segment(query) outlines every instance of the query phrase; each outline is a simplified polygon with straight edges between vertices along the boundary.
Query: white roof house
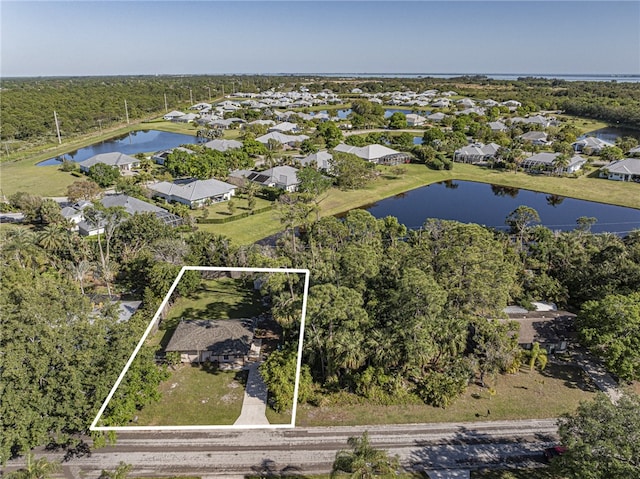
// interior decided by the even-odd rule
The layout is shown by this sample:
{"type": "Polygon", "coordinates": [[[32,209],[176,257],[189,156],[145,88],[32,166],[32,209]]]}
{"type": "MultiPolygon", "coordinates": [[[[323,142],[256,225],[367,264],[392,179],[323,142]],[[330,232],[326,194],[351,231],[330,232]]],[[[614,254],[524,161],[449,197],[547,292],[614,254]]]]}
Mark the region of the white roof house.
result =
{"type": "Polygon", "coordinates": [[[213,150],[224,152],[231,149],[237,149],[242,148],[243,144],[242,142],[235,140],[219,139],[215,139],[204,144],[204,146],[213,150]]]}
{"type": "Polygon", "coordinates": [[[408,127],[409,126],[422,126],[426,122],[426,118],[423,116],[417,114],[411,113],[406,115],[406,119],[408,127]]]}
{"type": "Polygon", "coordinates": [[[80,170],[87,173],[92,166],[100,163],[105,165],[118,167],[121,172],[125,171],[129,171],[133,168],[139,166],[140,162],[138,159],[119,152],[113,152],[109,153],[104,153],[93,156],[79,163],[80,170]]]}
{"type": "Polygon", "coordinates": [[[277,124],[269,128],[268,132],[295,133],[299,131],[298,124],[286,121],[277,124]]]}
{"type": "Polygon", "coordinates": [[[629,181],[640,182],[640,158],[627,158],[613,162],[606,166],[600,169],[600,176],[611,180],[622,181],[629,181]]]}
{"type": "Polygon", "coordinates": [[[212,178],[207,180],[187,179],[189,180],[178,180],[174,182],[160,182],[147,187],[152,191],[153,195],[161,197],[168,201],[185,204],[193,208],[201,206],[208,202],[217,202],[229,200],[235,193],[236,186],[212,178]]]}
{"type": "Polygon", "coordinates": [[[354,154],[359,157],[367,161],[382,164],[398,164],[410,161],[411,155],[397,151],[382,145],[376,144],[368,145],[363,147],[359,147],[348,145],[341,143],[334,148],[334,151],[354,154]]]}
{"type": "Polygon", "coordinates": [[[185,115],[185,113],[180,111],[175,110],[165,114],[163,117],[164,120],[170,121],[174,119],[185,115]]]}

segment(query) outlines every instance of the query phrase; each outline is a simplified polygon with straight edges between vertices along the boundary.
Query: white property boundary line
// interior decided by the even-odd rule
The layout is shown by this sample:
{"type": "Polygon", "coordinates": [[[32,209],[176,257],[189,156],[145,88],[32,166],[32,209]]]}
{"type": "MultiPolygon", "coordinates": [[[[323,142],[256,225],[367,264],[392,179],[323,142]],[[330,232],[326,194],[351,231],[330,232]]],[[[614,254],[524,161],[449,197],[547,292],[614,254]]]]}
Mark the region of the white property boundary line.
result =
{"type": "Polygon", "coordinates": [[[258,429],[291,428],[295,427],[295,423],[301,366],[303,341],[310,275],[310,271],[306,269],[266,268],[217,267],[197,266],[184,266],[180,271],[132,354],[90,426],[90,431],[170,431],[203,430],[242,429],[258,429]],[[291,424],[260,425],[251,426],[243,425],[194,425],[172,426],[96,426],[110,401],[118,388],[129,368],[166,305],[185,271],[214,271],[258,273],[262,272],[271,273],[285,273],[304,274],[305,278],[298,349],[291,424]]]}

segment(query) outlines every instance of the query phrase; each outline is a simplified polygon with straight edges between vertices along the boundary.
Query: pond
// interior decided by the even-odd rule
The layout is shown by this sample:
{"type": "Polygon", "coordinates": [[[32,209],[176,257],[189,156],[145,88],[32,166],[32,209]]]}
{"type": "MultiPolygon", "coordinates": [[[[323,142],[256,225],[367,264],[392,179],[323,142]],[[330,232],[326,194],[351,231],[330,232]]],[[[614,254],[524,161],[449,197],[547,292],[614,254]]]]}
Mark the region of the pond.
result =
{"type": "Polygon", "coordinates": [[[617,137],[632,137],[640,141],[640,130],[636,130],[632,129],[616,127],[606,127],[588,132],[580,137],[580,139],[589,136],[598,138],[602,140],[608,141],[614,143],[617,137]]]}
{"type": "Polygon", "coordinates": [[[489,227],[506,230],[505,219],[513,210],[522,205],[534,208],[539,214],[543,225],[553,230],[567,231],[575,228],[577,218],[584,216],[597,218],[597,223],[591,228],[591,232],[611,232],[623,235],[634,229],[640,229],[640,210],[636,209],[574,199],[515,188],[464,181],[447,181],[426,186],[382,200],[374,204],[362,207],[378,218],[394,216],[403,224],[412,229],[420,228],[427,218],[447,219],[467,223],[477,223],[489,227]]]}
{"type": "Polygon", "coordinates": [[[132,132],[128,134],[91,145],[69,153],[40,162],[37,166],[47,166],[59,164],[64,158],[76,162],[81,162],[95,155],[103,153],[119,152],[129,155],[134,155],[140,153],[154,152],[177,147],[183,144],[195,144],[198,140],[195,136],[154,130],[143,130],[132,132]]]}

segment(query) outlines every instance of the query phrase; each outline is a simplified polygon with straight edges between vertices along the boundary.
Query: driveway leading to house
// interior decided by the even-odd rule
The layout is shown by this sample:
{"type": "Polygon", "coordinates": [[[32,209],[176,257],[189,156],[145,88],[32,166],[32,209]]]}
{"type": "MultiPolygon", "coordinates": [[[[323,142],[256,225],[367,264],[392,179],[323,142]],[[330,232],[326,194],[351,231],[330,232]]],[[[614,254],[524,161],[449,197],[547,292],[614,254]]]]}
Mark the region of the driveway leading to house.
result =
{"type": "Polygon", "coordinates": [[[241,413],[234,425],[250,426],[253,425],[266,425],[270,424],[265,415],[267,400],[267,387],[262,378],[259,372],[259,367],[261,363],[257,362],[250,366],[244,396],[241,413]]]}

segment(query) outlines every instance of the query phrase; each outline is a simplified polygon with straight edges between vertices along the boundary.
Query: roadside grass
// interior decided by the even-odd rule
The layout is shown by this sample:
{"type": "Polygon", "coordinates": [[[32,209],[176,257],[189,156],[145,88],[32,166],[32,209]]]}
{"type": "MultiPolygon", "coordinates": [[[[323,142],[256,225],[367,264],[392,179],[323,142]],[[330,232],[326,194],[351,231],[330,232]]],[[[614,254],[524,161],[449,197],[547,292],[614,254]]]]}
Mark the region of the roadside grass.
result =
{"type": "Polygon", "coordinates": [[[265,412],[266,417],[270,424],[291,424],[292,414],[291,410],[286,411],[278,413],[271,406],[267,405],[265,412]]]}
{"type": "Polygon", "coordinates": [[[168,380],[160,384],[159,388],[161,399],[143,408],[138,414],[138,421],[129,425],[144,426],[150,426],[169,425],[173,426],[192,425],[232,425],[240,414],[244,397],[244,391],[242,373],[217,371],[194,365],[185,364],[177,367],[168,380]]]}
{"type": "Polygon", "coordinates": [[[397,405],[381,405],[368,403],[367,400],[346,392],[327,394],[320,398],[321,406],[301,405],[297,409],[296,425],[301,427],[322,426],[340,426],[359,425],[452,422],[470,422],[492,420],[540,419],[557,417],[563,413],[575,410],[580,401],[591,399],[594,395],[596,389],[579,367],[565,365],[549,364],[543,372],[524,370],[517,374],[500,376],[495,387],[497,393],[492,397],[487,390],[475,384],[470,385],[466,392],[448,408],[435,408],[421,403],[417,398],[409,404],[397,405]]]}

